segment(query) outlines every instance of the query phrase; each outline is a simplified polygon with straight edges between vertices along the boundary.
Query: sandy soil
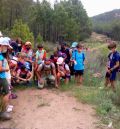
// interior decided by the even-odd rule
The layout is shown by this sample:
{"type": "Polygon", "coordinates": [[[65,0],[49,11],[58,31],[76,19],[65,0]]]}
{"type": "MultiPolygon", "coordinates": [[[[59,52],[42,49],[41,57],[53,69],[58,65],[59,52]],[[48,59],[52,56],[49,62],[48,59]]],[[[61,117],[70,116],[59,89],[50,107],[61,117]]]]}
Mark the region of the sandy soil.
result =
{"type": "Polygon", "coordinates": [[[26,90],[17,92],[18,97],[16,100],[12,100],[12,104],[14,105],[14,109],[12,115],[13,119],[10,121],[4,122],[0,122],[0,128],[22,129],[96,129],[96,122],[98,122],[97,118],[95,116],[95,112],[91,106],[77,102],[76,99],[69,94],[67,93],[62,93],[58,91],[54,90],[43,89],[43,90],[32,89],[28,89],[26,90]]]}

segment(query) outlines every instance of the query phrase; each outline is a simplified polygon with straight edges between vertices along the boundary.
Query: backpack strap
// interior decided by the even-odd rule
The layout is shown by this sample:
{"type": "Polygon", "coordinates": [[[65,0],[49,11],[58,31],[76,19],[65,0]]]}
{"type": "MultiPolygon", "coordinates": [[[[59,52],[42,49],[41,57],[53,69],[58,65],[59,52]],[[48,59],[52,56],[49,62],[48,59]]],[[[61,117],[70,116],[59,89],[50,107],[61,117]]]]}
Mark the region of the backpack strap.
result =
{"type": "Polygon", "coordinates": [[[83,62],[85,60],[85,56],[83,52],[82,51],[83,62]]]}

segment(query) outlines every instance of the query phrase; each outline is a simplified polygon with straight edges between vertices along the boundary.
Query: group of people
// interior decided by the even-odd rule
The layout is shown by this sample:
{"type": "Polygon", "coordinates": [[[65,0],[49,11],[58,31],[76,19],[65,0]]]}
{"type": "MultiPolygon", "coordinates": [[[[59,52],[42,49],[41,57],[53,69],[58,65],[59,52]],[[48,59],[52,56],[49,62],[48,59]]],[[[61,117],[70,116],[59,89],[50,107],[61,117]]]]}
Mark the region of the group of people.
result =
{"type": "Polygon", "coordinates": [[[27,42],[23,44],[21,39],[19,38],[16,40],[12,40],[8,37],[4,37],[0,34],[0,119],[11,119],[10,115],[7,111],[9,110],[7,109],[13,108],[9,104],[9,102],[10,98],[14,98],[17,96],[11,92],[15,85],[23,84],[26,85],[31,85],[31,82],[35,82],[36,86],[41,89],[47,86],[54,86],[55,88],[59,88],[62,82],[65,82],[65,84],[68,84],[71,79],[71,76],[74,75],[77,83],[82,84],[84,69],[85,54],[83,51],[83,47],[82,45],[77,43],[78,42],[74,42],[71,47],[65,43],[64,42],[56,46],[52,55],[49,55],[42,44],[39,44],[36,49],[33,49],[32,44],[29,40],[27,42]]]}
{"type": "MultiPolygon", "coordinates": [[[[32,49],[32,43],[29,41],[23,44],[21,39],[19,37],[16,41],[11,39],[7,37],[2,37],[4,36],[0,35],[0,119],[7,119],[7,120],[11,118],[8,112],[5,112],[12,107],[9,104],[10,97],[11,98],[16,96],[12,93],[12,88],[16,85],[20,84],[31,85],[31,81],[37,82],[37,87],[41,89],[47,86],[53,85],[55,88],[59,88],[61,84],[64,81],[67,85],[71,79],[71,76],[75,75],[75,81],[77,85],[81,85],[83,81],[83,77],[85,66],[85,61],[86,57],[83,45],[79,43],[75,42],[72,43],[72,46],[70,46],[64,42],[55,47],[52,55],[48,56],[49,55],[42,44],[38,45],[36,49],[32,49]]],[[[105,85],[107,86],[110,82],[114,90],[114,84],[116,77],[116,73],[119,66],[119,58],[118,53],[116,50],[116,43],[112,43],[108,45],[108,49],[112,50],[108,57],[108,62],[106,76],[106,81],[105,85]]]]}

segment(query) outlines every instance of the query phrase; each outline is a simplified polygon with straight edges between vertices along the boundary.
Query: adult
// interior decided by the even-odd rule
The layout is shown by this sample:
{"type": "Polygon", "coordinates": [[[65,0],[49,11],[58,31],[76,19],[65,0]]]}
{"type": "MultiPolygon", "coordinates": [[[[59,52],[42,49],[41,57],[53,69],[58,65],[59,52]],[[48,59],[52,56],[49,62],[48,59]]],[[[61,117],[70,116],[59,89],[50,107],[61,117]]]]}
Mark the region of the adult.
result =
{"type": "Polygon", "coordinates": [[[18,52],[21,52],[22,48],[22,44],[23,46],[21,38],[18,38],[17,37],[16,42],[18,46],[18,52]]]}
{"type": "Polygon", "coordinates": [[[32,47],[32,43],[29,41],[28,41],[24,44],[26,45],[23,45],[21,52],[26,53],[27,57],[30,62],[32,62],[33,52],[32,47]]]}
{"type": "Polygon", "coordinates": [[[47,84],[54,83],[55,87],[57,87],[56,72],[55,66],[54,63],[53,64],[49,58],[46,58],[44,62],[45,63],[41,63],[38,68],[39,75],[38,80],[38,86],[42,88],[47,84]]]}

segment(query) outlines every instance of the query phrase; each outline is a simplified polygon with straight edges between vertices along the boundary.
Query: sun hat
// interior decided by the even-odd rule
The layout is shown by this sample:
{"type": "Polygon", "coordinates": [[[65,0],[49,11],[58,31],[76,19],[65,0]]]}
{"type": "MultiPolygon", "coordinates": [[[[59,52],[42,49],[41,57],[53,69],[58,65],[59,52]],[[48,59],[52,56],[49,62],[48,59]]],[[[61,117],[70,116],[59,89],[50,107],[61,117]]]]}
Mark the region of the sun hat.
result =
{"type": "Polygon", "coordinates": [[[12,47],[9,42],[10,42],[11,39],[8,37],[3,37],[5,38],[1,37],[0,40],[0,45],[5,45],[11,48],[12,48],[12,47]]]}
{"type": "Polygon", "coordinates": [[[74,48],[79,44],[77,42],[73,42],[71,47],[74,48]]]}
{"type": "Polygon", "coordinates": [[[61,57],[60,56],[57,60],[57,63],[58,65],[63,63],[64,59],[61,57]]]}
{"type": "Polygon", "coordinates": [[[24,44],[27,45],[32,45],[30,41],[28,41],[24,44]]]}

